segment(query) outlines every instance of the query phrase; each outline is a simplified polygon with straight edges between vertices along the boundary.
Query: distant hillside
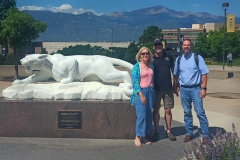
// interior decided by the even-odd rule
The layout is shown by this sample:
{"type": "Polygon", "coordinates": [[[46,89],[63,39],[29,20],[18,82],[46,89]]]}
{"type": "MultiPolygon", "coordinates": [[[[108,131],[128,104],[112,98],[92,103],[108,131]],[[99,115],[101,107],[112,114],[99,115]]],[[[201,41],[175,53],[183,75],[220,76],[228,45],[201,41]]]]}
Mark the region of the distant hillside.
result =
{"type": "MultiPolygon", "coordinates": [[[[90,12],[85,13],[77,15],[65,13],[54,13],[50,11],[31,11],[25,10],[24,12],[28,13],[35,17],[35,18],[48,24],[48,27],[46,32],[42,34],[38,40],[47,41],[77,41],[78,38],[80,42],[81,41],[90,41],[92,42],[97,41],[97,32],[98,34],[98,41],[111,41],[112,37],[112,32],[111,28],[113,28],[113,41],[129,41],[130,37],[130,30],[131,28],[131,40],[137,40],[142,34],[144,29],[151,25],[155,25],[162,29],[175,28],[191,28],[192,23],[211,23],[209,22],[223,23],[224,19],[222,16],[217,16],[204,12],[193,13],[191,12],[184,12],[172,10],[162,6],[154,6],[156,7],[145,8],[137,10],[130,12],[114,12],[109,14],[98,16],[90,12]]],[[[240,24],[240,18],[236,18],[236,22],[240,24]]]]}

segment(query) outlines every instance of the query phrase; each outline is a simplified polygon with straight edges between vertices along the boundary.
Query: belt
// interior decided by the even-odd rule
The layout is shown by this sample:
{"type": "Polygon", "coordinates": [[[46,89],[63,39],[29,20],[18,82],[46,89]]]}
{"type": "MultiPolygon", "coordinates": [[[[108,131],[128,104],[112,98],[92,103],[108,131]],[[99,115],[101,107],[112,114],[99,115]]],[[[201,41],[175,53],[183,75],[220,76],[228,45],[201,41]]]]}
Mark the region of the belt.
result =
{"type": "Polygon", "coordinates": [[[181,87],[186,88],[190,88],[201,87],[201,84],[196,84],[198,85],[190,85],[192,86],[185,85],[181,85],[181,87]]]}
{"type": "Polygon", "coordinates": [[[146,89],[154,90],[154,87],[153,86],[150,86],[145,88],[140,88],[143,89],[148,90],[146,89]]]}

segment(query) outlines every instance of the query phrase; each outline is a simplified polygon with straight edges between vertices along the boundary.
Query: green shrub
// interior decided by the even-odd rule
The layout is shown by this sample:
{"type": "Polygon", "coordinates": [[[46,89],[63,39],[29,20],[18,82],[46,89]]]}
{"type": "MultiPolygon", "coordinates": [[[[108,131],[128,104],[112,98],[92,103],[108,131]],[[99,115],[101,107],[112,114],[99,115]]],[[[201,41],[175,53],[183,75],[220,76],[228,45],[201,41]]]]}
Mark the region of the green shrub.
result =
{"type": "Polygon", "coordinates": [[[240,59],[234,59],[233,62],[233,66],[240,66],[240,59]]]}
{"type": "Polygon", "coordinates": [[[4,54],[6,55],[0,55],[0,65],[14,65],[14,55],[12,54],[6,54],[8,55],[4,54]]]}

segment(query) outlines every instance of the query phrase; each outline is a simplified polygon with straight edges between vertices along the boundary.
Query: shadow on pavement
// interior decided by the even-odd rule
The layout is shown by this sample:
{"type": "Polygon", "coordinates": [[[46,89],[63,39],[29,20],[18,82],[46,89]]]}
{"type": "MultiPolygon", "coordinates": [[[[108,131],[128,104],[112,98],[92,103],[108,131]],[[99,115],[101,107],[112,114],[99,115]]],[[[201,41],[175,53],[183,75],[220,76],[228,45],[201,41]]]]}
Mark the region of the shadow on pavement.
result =
{"type": "MultiPolygon", "coordinates": [[[[180,137],[185,137],[186,133],[185,127],[184,124],[176,121],[175,123],[176,125],[176,122],[181,124],[181,126],[176,126],[171,128],[171,131],[174,136],[176,136],[178,142],[179,140],[179,136],[180,137]]],[[[159,136],[159,140],[155,141],[152,142],[154,143],[165,139],[169,139],[167,138],[166,137],[166,127],[164,126],[159,126],[159,131],[160,129],[159,136]]],[[[217,131],[220,130],[221,130],[223,134],[224,133],[227,131],[223,128],[219,127],[209,127],[209,137],[211,137],[212,138],[215,134],[216,136],[217,131]]],[[[193,128],[193,139],[197,139],[202,135],[201,130],[201,129],[194,125],[193,128]]],[[[154,134],[154,131],[153,132],[154,134]]],[[[181,139],[183,138],[180,138],[181,139]]]]}
{"type": "MultiPolygon", "coordinates": [[[[182,123],[178,121],[172,120],[172,122],[171,133],[175,136],[176,136],[178,142],[178,137],[183,136],[185,136],[186,132],[184,123],[182,123]]],[[[157,141],[153,141],[154,143],[160,141],[160,140],[169,139],[166,136],[166,132],[165,121],[163,117],[162,116],[160,120],[159,131],[159,140],[157,141]],[[162,125],[163,123],[164,125],[162,125]]],[[[197,126],[193,126],[194,133],[195,132],[197,132],[195,131],[199,128],[197,126]]],[[[154,126],[151,127],[154,128],[154,126]]],[[[153,132],[154,134],[154,129],[153,132]]]]}
{"type": "MultiPolygon", "coordinates": [[[[212,138],[215,134],[216,136],[217,131],[219,130],[223,133],[227,132],[226,131],[224,128],[218,127],[209,127],[209,137],[212,138]]],[[[197,128],[197,132],[195,132],[194,136],[193,134],[194,139],[196,139],[200,137],[202,135],[201,130],[200,128],[197,128]]]]}

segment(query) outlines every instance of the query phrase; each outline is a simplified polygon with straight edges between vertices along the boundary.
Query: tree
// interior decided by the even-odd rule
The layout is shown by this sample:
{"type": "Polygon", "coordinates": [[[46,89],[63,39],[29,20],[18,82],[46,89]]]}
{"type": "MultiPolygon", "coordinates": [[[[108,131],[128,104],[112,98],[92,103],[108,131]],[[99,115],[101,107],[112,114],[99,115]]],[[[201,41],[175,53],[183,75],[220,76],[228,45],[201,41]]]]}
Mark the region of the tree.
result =
{"type": "Polygon", "coordinates": [[[149,26],[148,28],[144,30],[143,35],[139,37],[139,44],[141,45],[145,45],[147,43],[152,42],[153,44],[153,40],[156,38],[163,39],[162,29],[158,29],[160,28],[156,26],[149,26]]]}
{"type": "Polygon", "coordinates": [[[129,62],[133,64],[136,63],[135,57],[138,51],[140,46],[137,43],[133,42],[127,47],[129,48],[112,47],[111,50],[105,49],[99,46],[93,46],[93,47],[89,45],[79,45],[66,47],[61,50],[59,50],[56,52],[65,56],[76,55],[101,55],[115,58],[124,60],[129,62]]]}
{"type": "Polygon", "coordinates": [[[0,65],[14,65],[14,56],[11,54],[2,54],[4,55],[0,55],[0,65]]]}
{"type": "MultiPolygon", "coordinates": [[[[199,33],[197,37],[197,41],[194,50],[195,51],[200,54],[204,57],[216,57],[218,61],[222,61],[223,52],[224,34],[224,29],[223,27],[218,31],[211,31],[208,33],[199,33]]],[[[240,31],[236,31],[231,33],[226,33],[225,42],[225,51],[226,55],[230,52],[232,53],[233,57],[239,57],[240,49],[240,31]]]]}
{"type": "Polygon", "coordinates": [[[223,33],[219,31],[210,31],[207,40],[208,45],[209,49],[208,54],[210,57],[215,57],[219,60],[221,59],[223,52],[223,33]]]}
{"type": "Polygon", "coordinates": [[[1,0],[0,3],[0,22],[4,19],[6,18],[5,12],[6,13],[8,9],[13,8],[17,7],[16,6],[16,1],[14,0],[1,0]]]}
{"type": "MultiPolygon", "coordinates": [[[[222,28],[218,31],[210,31],[209,35],[207,39],[209,46],[209,53],[211,56],[212,57],[217,57],[220,62],[222,60],[223,52],[224,34],[223,28],[222,28]]],[[[240,52],[240,31],[236,31],[232,33],[226,33],[225,42],[225,54],[226,52],[225,58],[226,60],[226,56],[228,52],[230,52],[232,53],[234,57],[239,57],[237,56],[240,52]]]]}
{"type": "Polygon", "coordinates": [[[16,71],[15,77],[17,80],[18,76],[18,50],[25,46],[26,46],[30,44],[32,40],[36,39],[39,37],[39,33],[41,33],[45,31],[47,27],[46,23],[43,23],[37,20],[36,20],[30,15],[20,11],[15,8],[10,8],[6,13],[6,18],[1,22],[0,39],[4,45],[9,44],[11,48],[13,48],[14,52],[15,62],[15,73],[16,71]]]}
{"type": "Polygon", "coordinates": [[[58,50],[57,53],[59,53],[65,56],[74,55],[104,55],[108,56],[112,54],[111,53],[110,51],[103,48],[99,46],[95,46],[93,47],[88,44],[89,45],[79,45],[66,47],[61,50],[58,50]]]}
{"type": "Polygon", "coordinates": [[[197,37],[196,42],[194,48],[194,52],[195,52],[199,54],[205,58],[208,57],[209,46],[207,40],[207,38],[208,34],[206,33],[199,33],[197,37]]]}
{"type": "Polygon", "coordinates": [[[230,51],[232,54],[234,59],[235,58],[240,58],[239,55],[240,57],[240,31],[234,31],[236,32],[228,33],[227,32],[226,39],[226,45],[225,50],[226,56],[230,51]]]}
{"type": "MultiPolygon", "coordinates": [[[[1,27],[1,21],[6,18],[6,15],[5,15],[8,9],[13,8],[17,7],[16,6],[16,1],[14,0],[1,0],[0,3],[0,30],[2,30],[1,27]]],[[[2,45],[1,40],[0,41],[0,45],[2,45]]],[[[4,46],[7,48],[9,47],[4,46]]],[[[4,62],[1,63],[4,64],[4,62]]],[[[6,62],[7,64],[9,63],[7,62],[6,62]]],[[[8,55],[7,57],[9,57],[8,55]]],[[[2,59],[3,61],[3,58],[2,59]]]]}
{"type": "Polygon", "coordinates": [[[135,57],[138,52],[140,48],[140,47],[137,43],[133,42],[131,42],[127,49],[124,59],[125,61],[129,61],[128,62],[133,64],[137,62],[136,61],[135,57]]]}

